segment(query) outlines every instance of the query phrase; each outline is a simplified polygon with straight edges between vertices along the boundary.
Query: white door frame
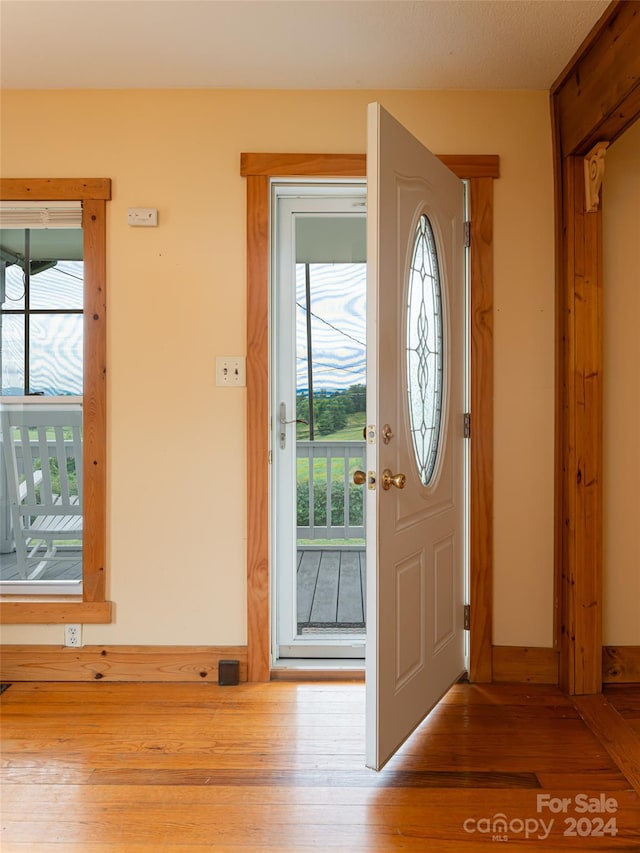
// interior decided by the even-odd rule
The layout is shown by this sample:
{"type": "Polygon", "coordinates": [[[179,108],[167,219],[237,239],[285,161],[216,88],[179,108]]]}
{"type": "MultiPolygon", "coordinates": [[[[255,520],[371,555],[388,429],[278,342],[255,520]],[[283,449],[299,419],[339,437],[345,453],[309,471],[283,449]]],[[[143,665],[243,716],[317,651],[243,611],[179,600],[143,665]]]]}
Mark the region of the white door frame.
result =
{"type": "Polygon", "coordinates": [[[303,638],[296,635],[296,580],[295,573],[297,549],[296,522],[296,490],[295,361],[295,223],[297,216],[332,214],[341,216],[362,215],[366,210],[366,182],[354,179],[349,181],[274,181],[271,185],[271,313],[270,329],[271,425],[271,468],[270,513],[272,582],[272,662],[282,668],[295,667],[298,659],[331,659],[337,667],[342,660],[364,660],[365,648],[364,637],[336,634],[323,640],[313,635],[303,638]],[[280,408],[284,404],[288,423],[282,429],[279,424],[280,408]]]}

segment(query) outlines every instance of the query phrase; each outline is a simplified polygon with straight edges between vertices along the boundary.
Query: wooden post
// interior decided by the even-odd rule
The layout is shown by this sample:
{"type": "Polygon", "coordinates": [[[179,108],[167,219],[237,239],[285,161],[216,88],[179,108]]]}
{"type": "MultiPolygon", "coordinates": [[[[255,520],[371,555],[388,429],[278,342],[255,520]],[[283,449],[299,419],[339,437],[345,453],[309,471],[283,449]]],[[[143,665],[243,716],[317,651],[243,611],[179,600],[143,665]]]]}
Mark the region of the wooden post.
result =
{"type": "Polygon", "coordinates": [[[570,694],[596,693],[601,691],[602,677],[602,302],[602,219],[600,211],[586,212],[583,157],[568,157],[564,164],[563,225],[565,234],[564,269],[565,295],[562,319],[563,337],[561,351],[562,395],[561,430],[565,452],[562,476],[561,501],[564,543],[561,550],[560,597],[560,685],[570,694]]]}

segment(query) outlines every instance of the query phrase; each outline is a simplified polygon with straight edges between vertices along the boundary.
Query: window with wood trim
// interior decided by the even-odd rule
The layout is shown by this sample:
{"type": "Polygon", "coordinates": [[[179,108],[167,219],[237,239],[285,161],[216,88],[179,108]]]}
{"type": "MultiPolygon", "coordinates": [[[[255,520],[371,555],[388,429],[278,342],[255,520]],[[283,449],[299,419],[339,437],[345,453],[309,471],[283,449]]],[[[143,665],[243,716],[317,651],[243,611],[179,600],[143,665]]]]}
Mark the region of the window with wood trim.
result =
{"type": "Polygon", "coordinates": [[[29,594],[82,593],[82,433],[84,269],[81,202],[0,202],[0,210],[0,592],[29,594]]]}
{"type": "MultiPolygon", "coordinates": [[[[111,621],[111,604],[105,600],[106,580],[105,552],[106,543],[106,203],[111,197],[110,179],[36,179],[32,180],[4,179],[0,183],[0,202],[39,202],[44,208],[47,202],[75,202],[82,206],[82,252],[84,271],[84,288],[82,314],[75,308],[73,314],[81,317],[81,332],[83,356],[81,389],[83,416],[82,458],[81,465],[83,475],[82,510],[84,533],[82,595],[50,595],[27,599],[4,595],[0,601],[0,619],[6,623],[47,623],[73,621],[86,623],[111,621]]],[[[40,481],[49,479],[48,472],[41,472],[40,481]]],[[[32,270],[33,259],[29,259],[29,275],[32,270]]],[[[55,509],[53,515],[61,514],[63,509],[55,509]]],[[[45,346],[46,351],[51,344],[50,340],[45,346]]],[[[64,436],[59,444],[66,444],[64,436]]],[[[32,390],[30,382],[27,392],[32,390]]]]}

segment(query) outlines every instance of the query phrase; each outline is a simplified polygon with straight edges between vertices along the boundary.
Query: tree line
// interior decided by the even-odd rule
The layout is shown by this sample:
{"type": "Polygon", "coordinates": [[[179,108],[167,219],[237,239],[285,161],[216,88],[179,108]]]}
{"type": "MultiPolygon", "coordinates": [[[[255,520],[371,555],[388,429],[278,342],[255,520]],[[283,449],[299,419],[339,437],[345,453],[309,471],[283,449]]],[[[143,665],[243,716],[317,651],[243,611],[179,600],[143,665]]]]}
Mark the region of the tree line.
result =
{"type": "Polygon", "coordinates": [[[313,394],[312,409],[312,419],[310,409],[309,396],[307,392],[298,392],[296,402],[296,417],[309,423],[313,420],[315,433],[321,436],[330,434],[346,427],[348,423],[348,416],[355,413],[366,411],[366,386],[362,384],[354,384],[347,389],[331,392],[323,390],[313,394]]]}

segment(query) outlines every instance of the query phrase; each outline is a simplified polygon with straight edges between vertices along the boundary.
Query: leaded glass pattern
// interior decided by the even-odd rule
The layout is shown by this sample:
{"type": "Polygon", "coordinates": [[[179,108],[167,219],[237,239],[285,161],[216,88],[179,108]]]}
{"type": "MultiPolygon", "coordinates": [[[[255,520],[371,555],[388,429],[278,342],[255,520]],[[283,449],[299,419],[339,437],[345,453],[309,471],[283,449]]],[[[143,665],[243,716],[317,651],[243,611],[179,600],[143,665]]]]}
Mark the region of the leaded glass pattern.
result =
{"type": "Polygon", "coordinates": [[[443,333],[442,300],[438,259],[433,231],[427,215],[422,213],[417,225],[409,277],[407,307],[407,386],[410,430],[412,437],[418,473],[423,486],[428,486],[434,475],[439,444],[443,399],[443,333]]]}

